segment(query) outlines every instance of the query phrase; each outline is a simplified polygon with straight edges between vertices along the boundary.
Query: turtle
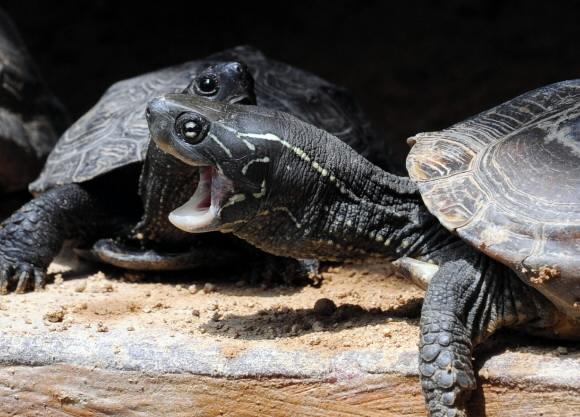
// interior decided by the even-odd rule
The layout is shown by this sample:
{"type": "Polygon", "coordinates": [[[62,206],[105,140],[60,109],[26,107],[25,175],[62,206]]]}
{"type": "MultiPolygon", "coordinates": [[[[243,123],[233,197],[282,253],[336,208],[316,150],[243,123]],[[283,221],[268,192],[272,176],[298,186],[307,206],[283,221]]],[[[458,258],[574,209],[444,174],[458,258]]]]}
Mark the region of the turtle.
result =
{"type": "Polygon", "coordinates": [[[110,87],[98,103],[65,132],[49,156],[41,175],[29,187],[36,197],[5,221],[0,232],[0,293],[14,289],[19,292],[44,286],[46,268],[67,240],[75,240],[73,247],[83,256],[126,269],[144,271],[183,270],[205,265],[265,262],[267,269],[295,271],[293,265],[308,276],[316,264],[282,260],[262,260],[264,254],[236,238],[219,234],[195,237],[176,228],[167,220],[167,214],[190,198],[192,184],[199,182],[199,170],[166,155],[150,140],[145,116],[146,102],[161,93],[178,92],[241,105],[254,103],[287,111],[304,120],[329,130],[364,153],[370,153],[371,144],[378,139],[362,111],[347,91],[305,71],[268,58],[255,48],[244,46],[224,51],[202,60],[190,62],[119,82],[110,87]]]}
{"type": "Polygon", "coordinates": [[[543,337],[580,340],[580,80],[570,80],[533,90],[441,131],[418,134],[408,140],[412,147],[406,162],[409,176],[400,176],[384,171],[331,134],[289,114],[257,106],[225,105],[179,94],[159,96],[148,104],[149,127],[153,141],[166,153],[201,170],[202,179],[191,200],[168,215],[174,226],[193,234],[219,231],[230,233],[267,252],[277,255],[352,262],[375,257],[393,261],[408,273],[416,273],[427,290],[420,318],[419,371],[428,411],[432,417],[467,416],[468,397],[476,387],[472,357],[473,349],[501,328],[512,328],[543,337]],[[187,123],[197,125],[196,134],[188,137],[181,133],[187,123]]]}
{"type": "Polygon", "coordinates": [[[7,194],[25,191],[28,185],[39,173],[44,161],[68,122],[66,112],[63,106],[49,90],[42,78],[15,26],[8,16],[0,8],[0,192],[5,200],[7,194]]]}

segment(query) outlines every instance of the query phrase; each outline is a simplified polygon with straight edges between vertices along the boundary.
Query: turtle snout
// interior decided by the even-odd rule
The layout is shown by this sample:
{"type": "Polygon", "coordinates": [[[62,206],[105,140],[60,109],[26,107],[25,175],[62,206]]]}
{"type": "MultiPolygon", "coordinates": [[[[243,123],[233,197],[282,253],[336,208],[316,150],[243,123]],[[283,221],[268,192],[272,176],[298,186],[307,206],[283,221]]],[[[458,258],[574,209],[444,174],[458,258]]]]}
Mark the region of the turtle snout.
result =
{"type": "Polygon", "coordinates": [[[168,107],[166,99],[163,97],[158,97],[149,101],[147,105],[145,114],[147,121],[150,125],[156,121],[160,116],[168,114],[168,107]]]}

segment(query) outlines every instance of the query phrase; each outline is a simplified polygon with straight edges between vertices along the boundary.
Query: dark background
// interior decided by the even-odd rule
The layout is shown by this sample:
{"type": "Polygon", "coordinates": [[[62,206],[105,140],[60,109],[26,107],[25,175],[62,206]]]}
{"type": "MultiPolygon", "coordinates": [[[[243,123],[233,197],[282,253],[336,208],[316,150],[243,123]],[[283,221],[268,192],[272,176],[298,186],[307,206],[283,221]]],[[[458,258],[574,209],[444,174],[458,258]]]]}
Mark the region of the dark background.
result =
{"type": "Polygon", "coordinates": [[[7,0],[1,4],[15,21],[49,84],[76,119],[92,106],[108,86],[115,81],[162,67],[201,57],[236,44],[253,44],[272,57],[307,69],[354,92],[377,126],[384,130],[386,141],[402,155],[406,150],[405,138],[419,131],[440,129],[528,90],[553,82],[580,77],[580,14],[573,2],[495,1],[346,1],[324,2],[273,1],[266,3],[211,1],[191,1],[187,2],[55,1],[7,0]]]}

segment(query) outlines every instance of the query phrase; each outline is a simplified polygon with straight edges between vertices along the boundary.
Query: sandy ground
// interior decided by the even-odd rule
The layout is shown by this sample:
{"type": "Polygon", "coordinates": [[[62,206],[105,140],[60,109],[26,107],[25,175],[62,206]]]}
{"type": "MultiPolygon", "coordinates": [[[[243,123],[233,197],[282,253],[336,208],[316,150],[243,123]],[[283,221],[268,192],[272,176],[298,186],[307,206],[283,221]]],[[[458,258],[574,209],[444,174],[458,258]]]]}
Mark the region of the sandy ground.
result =
{"type": "Polygon", "coordinates": [[[176,334],[185,333],[222,342],[234,351],[258,344],[275,342],[279,348],[306,348],[332,352],[338,349],[379,348],[388,344],[393,348],[407,349],[416,347],[418,333],[418,318],[423,291],[392,275],[391,265],[384,263],[368,263],[360,265],[329,267],[323,274],[323,284],[318,288],[307,286],[298,287],[276,286],[265,288],[242,281],[219,280],[208,277],[200,278],[191,273],[191,279],[181,279],[178,284],[127,274],[112,278],[113,274],[108,274],[85,267],[72,269],[62,264],[54,263],[50,269],[55,279],[44,291],[22,295],[13,294],[0,298],[0,327],[12,333],[32,335],[48,331],[65,332],[77,326],[94,329],[95,337],[112,329],[150,331],[153,338],[157,329],[162,328],[176,334]]]}
{"type": "MultiPolygon", "coordinates": [[[[31,336],[48,332],[65,332],[81,327],[100,338],[110,331],[148,332],[153,342],[159,334],[189,335],[216,342],[233,355],[247,348],[274,344],[279,349],[299,350],[303,348],[331,354],[341,350],[385,349],[390,353],[416,350],[418,338],[418,320],[424,292],[405,280],[394,275],[390,264],[371,260],[365,264],[328,267],[324,270],[322,286],[297,286],[252,284],[239,277],[218,278],[208,273],[187,273],[163,278],[112,270],[103,273],[91,265],[62,261],[52,264],[49,270],[54,280],[41,292],[0,296],[0,329],[15,335],[21,334],[31,336]]],[[[482,348],[498,352],[505,349],[570,357],[580,354],[580,346],[575,342],[541,340],[507,331],[497,335],[482,348]]]]}

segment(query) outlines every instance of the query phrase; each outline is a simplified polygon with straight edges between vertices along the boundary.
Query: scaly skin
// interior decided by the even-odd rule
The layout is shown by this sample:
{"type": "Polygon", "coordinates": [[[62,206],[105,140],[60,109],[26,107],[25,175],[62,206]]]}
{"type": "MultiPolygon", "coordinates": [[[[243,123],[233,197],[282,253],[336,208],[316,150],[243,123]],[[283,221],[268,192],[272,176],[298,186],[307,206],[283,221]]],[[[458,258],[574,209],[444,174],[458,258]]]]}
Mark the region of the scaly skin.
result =
{"type": "Polygon", "coordinates": [[[16,292],[23,293],[33,288],[38,290],[44,286],[46,269],[52,260],[59,252],[65,240],[72,239],[83,241],[90,241],[103,234],[115,232],[119,224],[108,207],[102,205],[102,200],[80,185],[72,184],[58,187],[25,204],[2,224],[0,231],[0,240],[2,247],[0,254],[0,293],[5,295],[12,284],[16,284],[16,292]]]}
{"type": "Polygon", "coordinates": [[[390,260],[405,256],[431,260],[441,266],[428,287],[421,318],[420,363],[421,381],[429,413],[433,417],[465,416],[468,397],[476,385],[471,357],[474,347],[501,327],[517,327],[538,333],[553,328],[562,315],[544,296],[527,286],[509,269],[473,249],[443,228],[424,206],[416,187],[408,178],[391,175],[376,167],[333,136],[286,114],[260,108],[244,109],[238,106],[226,106],[180,95],[169,95],[149,103],[149,126],[153,138],[160,148],[191,165],[216,167],[212,187],[231,183],[229,192],[211,189],[213,193],[227,193],[211,204],[215,216],[200,223],[195,207],[188,207],[173,223],[189,232],[229,231],[266,251],[279,255],[348,261],[369,257],[382,257],[390,260]],[[198,137],[186,141],[180,134],[181,123],[189,118],[205,125],[198,137]],[[246,168],[251,161],[262,161],[252,170],[246,168]]]}

